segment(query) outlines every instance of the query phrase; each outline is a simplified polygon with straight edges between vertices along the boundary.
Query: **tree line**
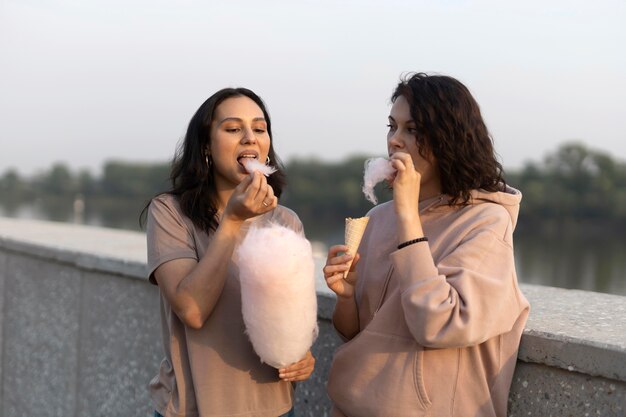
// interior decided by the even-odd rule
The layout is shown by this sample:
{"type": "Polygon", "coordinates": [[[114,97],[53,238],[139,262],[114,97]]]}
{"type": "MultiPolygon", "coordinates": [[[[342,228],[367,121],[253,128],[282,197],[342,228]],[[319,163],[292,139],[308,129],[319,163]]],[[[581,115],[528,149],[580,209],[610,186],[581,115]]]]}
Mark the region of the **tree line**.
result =
{"type": "MultiPolygon", "coordinates": [[[[519,170],[505,172],[505,180],[512,186],[522,191],[523,197],[518,233],[559,233],[563,230],[579,230],[583,233],[620,233],[626,230],[626,163],[616,160],[606,153],[592,149],[580,143],[566,143],[540,161],[528,162],[519,170]]],[[[66,221],[79,199],[84,204],[87,222],[91,216],[99,219],[96,223],[106,226],[139,229],[138,215],[152,196],[169,188],[169,163],[144,164],[119,161],[108,161],[99,177],[86,170],[72,172],[65,164],[57,163],[47,170],[31,177],[23,177],[14,169],[5,171],[0,178],[0,207],[7,216],[17,215],[21,206],[37,205],[48,219],[66,221]]],[[[345,217],[363,216],[372,206],[363,196],[361,189],[364,162],[368,156],[352,156],[342,162],[328,162],[312,159],[292,159],[286,165],[288,184],[280,203],[297,212],[304,224],[308,235],[313,238],[340,241],[345,217]]],[[[391,197],[391,192],[382,185],[377,186],[376,193],[382,203],[391,197]]]]}

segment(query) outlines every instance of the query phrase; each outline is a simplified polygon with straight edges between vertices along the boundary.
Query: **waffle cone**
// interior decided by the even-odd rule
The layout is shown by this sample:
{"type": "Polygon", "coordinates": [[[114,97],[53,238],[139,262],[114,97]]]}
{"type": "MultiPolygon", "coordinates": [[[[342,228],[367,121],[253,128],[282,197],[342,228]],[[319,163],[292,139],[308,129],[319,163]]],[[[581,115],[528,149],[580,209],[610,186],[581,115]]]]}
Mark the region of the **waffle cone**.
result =
{"type": "MultiPolygon", "coordinates": [[[[345,243],[348,247],[347,254],[355,255],[359,246],[360,242],[369,220],[369,217],[362,217],[360,218],[346,218],[345,223],[345,243]]],[[[344,272],[344,279],[347,277],[348,271],[344,272]]]]}

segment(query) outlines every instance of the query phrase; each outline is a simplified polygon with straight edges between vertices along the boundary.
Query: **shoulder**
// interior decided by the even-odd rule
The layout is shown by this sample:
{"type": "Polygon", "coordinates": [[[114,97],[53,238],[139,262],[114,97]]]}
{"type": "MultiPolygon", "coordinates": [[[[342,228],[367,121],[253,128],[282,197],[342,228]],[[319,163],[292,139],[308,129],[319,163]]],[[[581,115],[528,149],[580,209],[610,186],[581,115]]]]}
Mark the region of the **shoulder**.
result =
{"type": "Polygon", "coordinates": [[[384,245],[388,242],[394,242],[398,239],[395,237],[397,228],[396,223],[397,220],[392,200],[378,205],[369,210],[365,216],[369,218],[362,240],[360,251],[365,252],[370,243],[375,246],[384,245]]]}
{"type": "Polygon", "coordinates": [[[151,200],[148,210],[148,230],[150,230],[150,225],[157,225],[161,228],[165,229],[178,228],[182,228],[190,230],[194,228],[191,220],[184,215],[182,211],[177,197],[171,194],[160,194],[151,200]]]}
{"type": "Polygon", "coordinates": [[[465,220],[464,222],[468,231],[480,232],[480,231],[492,233],[499,238],[506,241],[509,240],[508,236],[512,228],[512,220],[510,214],[506,208],[499,204],[493,202],[486,201],[478,203],[473,203],[460,209],[461,217],[465,220]]]}
{"type": "Polygon", "coordinates": [[[177,212],[181,212],[180,207],[178,200],[174,195],[168,193],[164,193],[152,198],[149,206],[149,210],[153,212],[159,212],[165,209],[169,209],[177,212]]]}
{"type": "Polygon", "coordinates": [[[502,221],[511,219],[506,208],[501,205],[497,203],[488,201],[478,203],[473,203],[463,208],[469,212],[474,216],[479,219],[484,218],[489,218],[502,221]]]}
{"type": "Polygon", "coordinates": [[[367,212],[366,216],[370,218],[369,223],[372,227],[377,224],[382,224],[386,225],[391,222],[395,222],[396,216],[393,204],[393,201],[387,201],[387,202],[377,205],[367,212]]]}
{"type": "Polygon", "coordinates": [[[391,200],[384,203],[379,204],[375,206],[367,212],[366,216],[371,219],[375,219],[383,217],[388,217],[394,213],[395,213],[393,206],[393,201],[391,200]]]}

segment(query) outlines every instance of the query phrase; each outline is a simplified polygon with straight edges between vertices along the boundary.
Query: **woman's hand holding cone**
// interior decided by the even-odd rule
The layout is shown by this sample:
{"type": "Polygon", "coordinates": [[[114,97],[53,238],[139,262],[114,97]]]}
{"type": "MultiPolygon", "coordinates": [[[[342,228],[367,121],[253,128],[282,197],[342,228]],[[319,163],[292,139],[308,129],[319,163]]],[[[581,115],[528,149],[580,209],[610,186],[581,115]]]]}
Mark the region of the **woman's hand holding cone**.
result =
{"type": "Polygon", "coordinates": [[[347,252],[349,247],[345,245],[336,245],[329,248],[326,264],[323,269],[325,279],[328,287],[340,297],[347,298],[353,297],[354,293],[354,287],[357,279],[355,270],[359,257],[358,253],[354,256],[347,252]],[[343,278],[347,272],[347,278],[343,278]]]}

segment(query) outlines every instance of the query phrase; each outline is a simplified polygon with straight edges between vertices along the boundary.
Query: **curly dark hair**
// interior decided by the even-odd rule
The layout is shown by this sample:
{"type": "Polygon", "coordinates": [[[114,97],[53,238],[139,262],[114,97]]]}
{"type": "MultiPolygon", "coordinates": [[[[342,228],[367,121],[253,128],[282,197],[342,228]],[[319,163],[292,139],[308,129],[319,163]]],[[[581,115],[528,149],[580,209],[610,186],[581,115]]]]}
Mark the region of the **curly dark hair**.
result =
{"type": "MultiPolygon", "coordinates": [[[[181,209],[186,216],[191,219],[195,226],[207,232],[218,228],[217,212],[217,196],[214,173],[207,163],[207,156],[205,151],[210,143],[210,130],[216,109],[224,101],[229,98],[246,96],[259,106],[263,113],[267,125],[267,129],[270,139],[269,157],[273,166],[278,170],[266,180],[273,189],[276,197],[280,197],[286,182],[283,164],[274,151],[270,117],[265,105],[261,98],[252,91],[245,88],[224,88],[211,96],[202,104],[190,120],[185,137],[178,147],[172,161],[170,177],[172,188],[166,192],[173,195],[178,199],[181,209]]],[[[142,212],[142,219],[148,206],[142,212]]]]}
{"type": "Polygon", "coordinates": [[[424,73],[411,73],[402,78],[391,98],[392,103],[401,95],[408,101],[412,118],[416,125],[416,140],[421,157],[428,158],[431,154],[436,160],[441,180],[442,192],[452,197],[449,204],[468,205],[471,189],[481,189],[492,192],[502,191],[506,188],[502,167],[496,157],[492,139],[483,120],[477,103],[465,85],[452,77],[437,75],[428,75],[424,73]]]}

